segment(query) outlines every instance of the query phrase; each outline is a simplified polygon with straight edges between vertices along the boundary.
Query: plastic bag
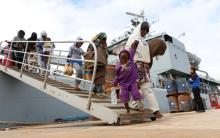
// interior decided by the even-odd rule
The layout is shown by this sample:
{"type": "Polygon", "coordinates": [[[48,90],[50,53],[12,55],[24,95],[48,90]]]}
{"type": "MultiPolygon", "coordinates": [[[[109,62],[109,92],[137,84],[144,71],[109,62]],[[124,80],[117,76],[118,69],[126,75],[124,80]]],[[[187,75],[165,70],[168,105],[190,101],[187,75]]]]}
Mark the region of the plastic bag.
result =
{"type": "Polygon", "coordinates": [[[67,63],[64,67],[64,71],[62,72],[66,75],[71,76],[73,75],[73,69],[72,65],[68,64],[67,63]]]}
{"type": "Polygon", "coordinates": [[[69,66],[69,64],[65,64],[63,72],[65,74],[67,74],[69,66]]]}
{"type": "Polygon", "coordinates": [[[111,104],[115,104],[113,105],[117,104],[117,98],[116,89],[117,88],[113,87],[111,89],[111,104]]]}
{"type": "Polygon", "coordinates": [[[69,66],[68,70],[69,68],[68,73],[67,75],[69,76],[72,76],[74,72],[73,73],[73,69],[72,65],[69,65],[69,66]]]}
{"type": "Polygon", "coordinates": [[[143,109],[144,106],[143,101],[144,100],[137,100],[135,101],[133,100],[129,102],[129,107],[132,109],[137,109],[135,110],[143,109]]]}

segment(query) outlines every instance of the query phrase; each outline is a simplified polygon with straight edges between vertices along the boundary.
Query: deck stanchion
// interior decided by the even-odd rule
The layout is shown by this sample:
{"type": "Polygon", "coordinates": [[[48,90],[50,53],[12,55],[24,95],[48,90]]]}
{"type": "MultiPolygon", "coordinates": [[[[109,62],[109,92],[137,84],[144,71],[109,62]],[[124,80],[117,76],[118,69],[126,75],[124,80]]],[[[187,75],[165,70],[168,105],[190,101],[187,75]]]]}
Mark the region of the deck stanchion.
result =
{"type": "MultiPolygon", "coordinates": [[[[61,53],[61,50],[59,50],[59,53],[58,58],[56,71],[57,71],[59,66],[61,53]]],[[[56,78],[56,73],[55,75],[55,80],[56,78]]]]}
{"type": "MultiPolygon", "coordinates": [[[[53,47],[54,43],[52,43],[51,48],[49,52],[49,55],[50,56],[46,55],[48,58],[47,66],[44,80],[44,85],[43,83],[44,90],[46,87],[46,83],[49,75],[47,74],[50,73],[50,69],[51,57],[53,47]]],[[[59,59],[59,58],[58,57],[58,59],[59,59]]]]}
{"type": "Polygon", "coordinates": [[[24,64],[27,52],[28,46],[28,42],[26,42],[25,51],[24,55],[23,56],[22,64],[20,72],[20,79],[22,77],[23,67],[24,69],[24,64]]]}
{"type": "Polygon", "coordinates": [[[94,49],[95,54],[94,61],[93,76],[92,74],[91,86],[89,92],[89,96],[88,100],[87,109],[90,110],[91,106],[91,102],[92,94],[93,86],[96,74],[97,66],[97,50],[95,44],[92,42],[90,42],[92,45],[94,49]]]}

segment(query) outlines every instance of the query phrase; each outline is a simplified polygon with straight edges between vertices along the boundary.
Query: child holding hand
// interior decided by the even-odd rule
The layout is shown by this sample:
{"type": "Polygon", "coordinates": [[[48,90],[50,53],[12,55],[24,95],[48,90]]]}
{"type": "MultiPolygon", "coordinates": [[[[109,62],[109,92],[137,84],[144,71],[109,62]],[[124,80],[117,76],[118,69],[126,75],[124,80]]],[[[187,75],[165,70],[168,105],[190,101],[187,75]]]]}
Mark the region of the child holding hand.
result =
{"type": "Polygon", "coordinates": [[[113,81],[113,85],[116,87],[119,82],[120,88],[120,99],[124,104],[126,109],[129,114],[130,110],[128,103],[130,100],[129,96],[129,92],[130,92],[133,100],[141,100],[142,98],[141,94],[139,92],[137,82],[136,82],[138,78],[136,65],[135,64],[133,59],[138,45],[140,43],[137,41],[135,41],[132,45],[129,51],[125,50],[122,50],[119,55],[119,60],[121,61],[117,63],[116,66],[116,76],[114,80],[113,81]]]}

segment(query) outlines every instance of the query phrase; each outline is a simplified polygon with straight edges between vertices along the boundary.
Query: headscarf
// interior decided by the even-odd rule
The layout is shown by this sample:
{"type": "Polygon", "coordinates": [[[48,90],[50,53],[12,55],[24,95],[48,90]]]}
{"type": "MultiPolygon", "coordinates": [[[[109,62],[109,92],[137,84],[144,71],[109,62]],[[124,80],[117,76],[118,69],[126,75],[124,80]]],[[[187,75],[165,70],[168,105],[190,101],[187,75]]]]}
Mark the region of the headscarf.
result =
{"type": "Polygon", "coordinates": [[[134,58],[134,61],[141,61],[145,63],[149,63],[151,62],[150,53],[149,47],[147,43],[144,38],[145,37],[141,37],[141,27],[143,22],[141,22],[135,29],[133,33],[130,36],[126,44],[126,49],[130,49],[132,44],[135,40],[138,40],[139,42],[134,58]]]}
{"type": "Polygon", "coordinates": [[[82,37],[78,36],[76,39],[76,41],[83,40],[82,37]]]}
{"type": "MultiPolygon", "coordinates": [[[[75,40],[76,41],[82,41],[83,40],[82,37],[78,36],[75,40]]],[[[74,45],[75,47],[77,43],[79,43],[83,44],[83,42],[75,42],[74,45]]]]}
{"type": "Polygon", "coordinates": [[[31,35],[31,37],[27,40],[32,41],[36,41],[37,39],[37,33],[33,32],[31,35]]]}
{"type": "Polygon", "coordinates": [[[43,36],[47,37],[47,35],[46,31],[42,31],[41,33],[41,37],[43,37],[43,36]]]}
{"type": "MultiPolygon", "coordinates": [[[[100,32],[100,33],[96,35],[96,36],[92,38],[92,42],[94,42],[97,49],[97,58],[98,62],[106,65],[107,63],[108,52],[107,49],[107,44],[103,44],[99,43],[104,39],[107,40],[107,36],[106,33],[102,32],[100,32]]],[[[91,44],[90,43],[88,50],[92,50],[92,51],[94,50],[91,44]]]]}

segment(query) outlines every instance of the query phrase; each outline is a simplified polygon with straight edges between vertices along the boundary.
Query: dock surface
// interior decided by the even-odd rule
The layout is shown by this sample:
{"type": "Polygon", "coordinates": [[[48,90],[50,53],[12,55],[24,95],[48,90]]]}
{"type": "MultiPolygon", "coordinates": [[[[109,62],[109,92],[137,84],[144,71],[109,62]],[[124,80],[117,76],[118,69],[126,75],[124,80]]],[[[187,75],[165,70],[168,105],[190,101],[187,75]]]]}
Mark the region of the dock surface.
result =
{"type": "Polygon", "coordinates": [[[203,113],[189,112],[170,114],[165,114],[164,118],[153,122],[147,121],[143,123],[133,125],[129,124],[130,125],[116,126],[110,126],[105,123],[100,121],[78,122],[59,124],[42,125],[21,127],[22,128],[8,130],[4,131],[0,131],[0,137],[3,138],[76,138],[117,138],[115,137],[124,138],[140,138],[144,137],[146,138],[153,137],[151,138],[160,137],[178,138],[181,137],[200,138],[207,137],[209,138],[216,137],[220,138],[220,110],[210,110],[203,113]]]}

